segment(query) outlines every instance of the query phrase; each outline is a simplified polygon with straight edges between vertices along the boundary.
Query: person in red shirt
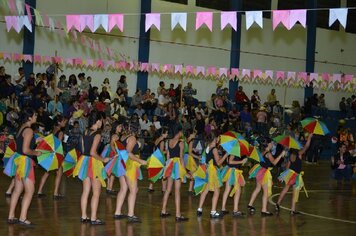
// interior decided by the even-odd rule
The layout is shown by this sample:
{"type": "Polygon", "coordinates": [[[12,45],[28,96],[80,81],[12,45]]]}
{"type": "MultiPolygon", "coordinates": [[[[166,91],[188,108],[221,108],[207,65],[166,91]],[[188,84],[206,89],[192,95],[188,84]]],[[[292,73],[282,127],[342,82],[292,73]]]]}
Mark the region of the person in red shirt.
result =
{"type": "Polygon", "coordinates": [[[249,98],[248,98],[243,90],[243,88],[244,87],[240,86],[239,87],[235,94],[235,97],[238,110],[241,111],[243,107],[246,103],[248,106],[250,102],[249,98]]]}

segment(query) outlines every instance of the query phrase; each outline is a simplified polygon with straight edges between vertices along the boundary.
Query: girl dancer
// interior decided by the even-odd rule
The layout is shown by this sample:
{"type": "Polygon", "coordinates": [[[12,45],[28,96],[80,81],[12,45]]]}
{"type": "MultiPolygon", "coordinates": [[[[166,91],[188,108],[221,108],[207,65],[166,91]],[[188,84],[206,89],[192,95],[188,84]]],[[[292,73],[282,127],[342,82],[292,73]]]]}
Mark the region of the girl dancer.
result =
{"type": "Polygon", "coordinates": [[[89,221],[91,225],[104,225],[105,223],[97,218],[97,211],[101,190],[101,186],[105,187],[105,181],[106,175],[103,169],[103,162],[105,163],[109,161],[109,158],[104,158],[99,155],[97,151],[101,139],[100,130],[102,126],[102,121],[103,117],[101,113],[97,111],[93,111],[89,114],[88,121],[88,130],[86,130],[82,139],[82,148],[83,154],[80,158],[74,169],[73,174],[74,177],[77,176],[83,181],[83,189],[81,197],[81,213],[82,215],[80,221],[83,223],[89,223],[89,221]],[[90,192],[92,190],[91,207],[91,216],[92,217],[88,218],[87,211],[88,200],[90,192]]]}
{"type": "Polygon", "coordinates": [[[137,193],[138,191],[137,180],[142,178],[140,167],[142,165],[146,165],[147,163],[146,161],[139,158],[139,145],[136,138],[137,131],[135,126],[129,126],[125,134],[121,138],[121,142],[126,148],[129,154],[129,158],[126,163],[126,170],[125,181],[120,181],[120,190],[117,196],[117,203],[115,212],[114,219],[119,219],[126,218],[126,215],[122,215],[122,206],[124,201],[126,197],[127,190],[129,189],[128,202],[128,212],[127,216],[129,222],[134,223],[140,223],[141,221],[138,217],[134,215],[135,206],[137,193]]]}
{"type": "Polygon", "coordinates": [[[230,212],[226,210],[226,204],[228,196],[232,197],[233,195],[234,197],[234,209],[232,215],[235,217],[243,216],[245,214],[244,213],[238,210],[239,201],[241,193],[241,186],[242,188],[245,184],[245,180],[244,179],[242,170],[239,168],[246,163],[248,159],[246,157],[244,158],[237,157],[230,154],[227,164],[224,177],[223,178],[223,182],[226,182],[225,186],[225,190],[223,195],[222,204],[222,212],[224,215],[230,212]],[[231,191],[232,186],[234,186],[232,190],[231,191]]]}
{"type": "MultiPolygon", "coordinates": [[[[119,136],[121,135],[123,127],[123,121],[121,120],[119,120],[112,123],[111,128],[111,133],[110,144],[107,145],[110,145],[110,155],[109,153],[110,158],[113,158],[115,154],[115,142],[118,141],[119,141],[119,136]]],[[[119,193],[117,191],[113,190],[113,186],[115,177],[115,175],[110,175],[107,180],[107,188],[106,192],[109,194],[116,195],[119,193]]],[[[122,186],[121,182],[126,180],[124,180],[124,176],[116,176],[118,177],[120,182],[120,186],[122,186]]]]}
{"type": "Polygon", "coordinates": [[[37,119],[37,115],[32,108],[24,108],[22,115],[22,119],[23,124],[20,128],[16,137],[17,153],[9,161],[7,165],[12,165],[16,172],[9,173],[5,173],[11,177],[15,176],[15,186],[13,192],[11,196],[9,213],[7,223],[12,224],[18,223],[27,226],[34,226],[27,218],[27,213],[35,190],[34,183],[35,182],[34,167],[35,163],[32,157],[41,155],[41,152],[33,150],[35,144],[35,140],[33,135],[33,131],[31,125],[35,123],[37,119]],[[19,219],[15,218],[15,211],[17,206],[18,200],[24,190],[24,193],[21,205],[21,211],[19,219]]]}
{"type": "Polygon", "coordinates": [[[162,208],[160,216],[163,218],[170,216],[170,213],[167,212],[167,204],[169,196],[172,190],[173,182],[175,186],[175,196],[176,218],[176,222],[188,221],[188,218],[182,216],[180,211],[181,201],[180,194],[181,182],[184,182],[186,173],[185,169],[183,165],[184,161],[183,159],[184,147],[184,143],[180,141],[182,134],[182,129],[179,125],[174,133],[174,137],[168,142],[167,160],[164,172],[164,178],[168,178],[167,183],[167,189],[163,197],[162,208]]]}
{"type": "Polygon", "coordinates": [[[249,178],[256,178],[256,187],[254,191],[251,196],[250,201],[247,207],[251,214],[255,212],[253,204],[262,187],[263,191],[262,203],[262,207],[261,216],[271,216],[274,214],[267,210],[267,204],[268,198],[272,193],[272,177],[270,169],[278,163],[281,158],[285,156],[286,151],[282,151],[280,155],[276,158],[272,158],[271,149],[273,148],[273,144],[272,139],[268,138],[268,137],[261,141],[261,146],[264,150],[262,154],[265,161],[257,164],[251,168],[249,178]]]}
{"type": "Polygon", "coordinates": [[[187,132],[187,139],[188,149],[184,155],[184,163],[188,173],[191,179],[189,185],[188,193],[192,195],[194,195],[193,189],[194,181],[192,175],[197,169],[197,165],[195,159],[199,160],[201,158],[193,152],[193,145],[196,135],[196,131],[191,129],[190,128],[187,132]]]}
{"type": "MultiPolygon", "coordinates": [[[[58,138],[60,142],[62,142],[64,138],[64,131],[63,131],[66,125],[67,121],[67,119],[61,115],[57,115],[54,119],[54,122],[53,135],[58,138]]],[[[61,180],[63,173],[63,169],[61,165],[61,163],[59,163],[59,167],[57,171],[55,181],[55,185],[53,197],[54,200],[59,200],[63,198],[63,195],[59,194],[59,189],[61,180]]],[[[45,172],[42,177],[40,181],[40,183],[37,195],[39,197],[44,197],[45,195],[42,191],[47,179],[49,175],[49,172],[45,172]]]]}
{"type": "Polygon", "coordinates": [[[287,164],[287,170],[281,173],[278,179],[285,182],[285,186],[281,193],[275,207],[277,213],[280,209],[280,204],[291,186],[293,186],[293,190],[291,210],[291,215],[299,214],[299,212],[295,210],[298,200],[300,191],[304,186],[303,177],[302,179],[303,172],[301,171],[302,167],[302,162],[303,154],[306,152],[310,145],[311,140],[313,135],[309,134],[307,141],[303,149],[299,150],[294,149],[290,149],[290,156],[289,160],[287,164]]]}
{"type": "MultiPolygon", "coordinates": [[[[163,127],[161,133],[161,135],[157,138],[155,139],[154,144],[154,151],[158,148],[159,148],[162,154],[166,155],[167,152],[165,146],[165,140],[167,139],[168,135],[168,129],[167,127],[163,127]]],[[[166,190],[167,181],[164,179],[162,179],[162,192],[163,194],[166,190]]],[[[153,187],[153,183],[151,182],[149,183],[148,192],[152,192],[154,191],[153,187]]]]}
{"type": "Polygon", "coordinates": [[[212,206],[210,214],[210,218],[221,218],[223,215],[217,212],[216,209],[220,191],[220,187],[222,186],[222,182],[220,177],[218,167],[225,161],[228,156],[228,152],[221,158],[219,155],[217,147],[218,139],[214,134],[211,134],[207,137],[208,145],[205,151],[207,167],[207,171],[208,181],[207,185],[202,193],[200,197],[199,206],[197,210],[197,215],[200,216],[202,215],[202,208],[206,197],[209,191],[214,191],[212,202],[212,206]]]}

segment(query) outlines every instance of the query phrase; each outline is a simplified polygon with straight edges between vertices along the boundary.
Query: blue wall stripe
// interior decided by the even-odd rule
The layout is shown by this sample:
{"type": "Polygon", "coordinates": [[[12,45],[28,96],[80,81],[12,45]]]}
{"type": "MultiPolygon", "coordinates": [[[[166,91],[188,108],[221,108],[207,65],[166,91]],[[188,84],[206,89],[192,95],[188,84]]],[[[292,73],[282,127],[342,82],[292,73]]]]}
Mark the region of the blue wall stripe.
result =
{"type": "MultiPolygon", "coordinates": [[[[35,19],[33,16],[32,27],[32,32],[31,32],[25,27],[24,26],[23,41],[23,54],[27,54],[32,55],[34,54],[35,38],[35,19]]],[[[23,62],[23,66],[25,73],[27,79],[29,75],[29,74],[33,72],[33,63],[27,62],[23,62]]],[[[31,7],[36,8],[36,0],[25,0],[25,3],[31,6],[31,7]]],[[[31,14],[34,15],[33,10],[32,8],[31,10],[31,14]]]]}
{"type": "MultiPolygon", "coordinates": [[[[316,31],[317,15],[317,11],[307,11],[307,37],[306,58],[306,72],[313,73],[314,71],[315,63],[315,59],[316,37],[316,31]]],[[[313,87],[305,87],[304,100],[309,97],[313,96],[313,87]]],[[[311,0],[307,1],[307,8],[310,9],[317,8],[317,0],[311,0]]]]}
{"type": "MultiPolygon", "coordinates": [[[[241,36],[241,13],[237,12],[237,29],[236,31],[232,30],[231,37],[231,42],[230,61],[230,68],[239,68],[240,64],[240,56],[241,36]]],[[[230,98],[234,100],[234,96],[239,84],[238,81],[229,80],[229,92],[230,98]]],[[[242,0],[235,0],[231,1],[231,11],[238,11],[242,10],[242,0]]]]}
{"type": "MultiPolygon", "coordinates": [[[[150,48],[150,31],[149,29],[146,33],[145,30],[145,13],[150,13],[151,11],[151,0],[141,0],[141,7],[140,28],[139,44],[138,55],[138,61],[143,62],[148,62],[149,60],[150,48]]],[[[145,91],[148,87],[148,73],[146,72],[137,72],[137,89],[142,89],[140,90],[145,91]]]]}

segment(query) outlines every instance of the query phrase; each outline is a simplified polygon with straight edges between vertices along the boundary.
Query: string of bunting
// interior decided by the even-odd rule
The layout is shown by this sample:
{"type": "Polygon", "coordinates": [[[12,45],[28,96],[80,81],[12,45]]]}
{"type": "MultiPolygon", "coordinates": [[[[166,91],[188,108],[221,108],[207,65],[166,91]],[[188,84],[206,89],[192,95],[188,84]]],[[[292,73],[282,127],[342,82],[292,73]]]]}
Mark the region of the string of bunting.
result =
{"type": "Polygon", "coordinates": [[[31,55],[15,53],[0,52],[0,60],[19,63],[24,62],[47,65],[53,63],[63,64],[68,67],[77,67],[83,69],[102,70],[130,72],[146,72],[164,77],[179,77],[183,76],[191,78],[209,79],[216,80],[238,80],[247,83],[253,83],[300,88],[308,86],[312,83],[313,87],[325,90],[330,90],[352,92],[356,91],[356,77],[350,74],[309,73],[305,72],[280,71],[253,69],[231,68],[219,68],[212,66],[207,67],[203,66],[185,65],[180,64],[176,65],[172,64],[148,63],[133,61],[121,60],[121,61],[97,59],[70,58],[35,55],[31,55]]]}

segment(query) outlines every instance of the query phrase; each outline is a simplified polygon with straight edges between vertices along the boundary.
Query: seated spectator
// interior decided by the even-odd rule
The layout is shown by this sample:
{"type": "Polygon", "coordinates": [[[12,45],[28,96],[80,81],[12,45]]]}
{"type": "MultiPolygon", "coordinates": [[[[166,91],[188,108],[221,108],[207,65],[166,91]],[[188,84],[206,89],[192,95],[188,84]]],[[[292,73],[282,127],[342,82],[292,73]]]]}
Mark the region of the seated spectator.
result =
{"type": "Polygon", "coordinates": [[[134,114],[136,114],[139,116],[137,117],[142,117],[143,115],[144,113],[145,115],[145,111],[142,107],[142,104],[140,103],[138,104],[137,105],[135,111],[134,109],[134,114]]]}
{"type": "Polygon", "coordinates": [[[125,99],[127,98],[128,94],[128,85],[126,81],[126,77],[125,75],[121,75],[119,81],[117,83],[117,89],[120,88],[121,88],[122,91],[125,97],[125,99]]]}
{"type": "Polygon", "coordinates": [[[19,116],[16,110],[9,108],[7,113],[6,116],[7,125],[11,133],[13,133],[17,131],[19,126],[19,116]]]}
{"type": "Polygon", "coordinates": [[[142,97],[142,107],[149,115],[152,114],[152,113],[154,109],[156,104],[155,105],[155,100],[154,95],[153,97],[150,89],[147,89],[145,93],[142,97]]]}
{"type": "Polygon", "coordinates": [[[271,92],[267,97],[267,102],[269,105],[274,106],[276,104],[277,100],[276,94],[275,93],[275,89],[272,89],[271,92]]]}
{"type": "Polygon", "coordinates": [[[170,101],[171,101],[169,96],[168,95],[167,91],[163,89],[161,89],[161,93],[158,97],[158,103],[161,104],[167,105],[170,101]]]}
{"type": "Polygon", "coordinates": [[[209,115],[216,111],[215,101],[216,97],[216,94],[212,94],[209,100],[206,101],[206,106],[208,109],[208,115],[209,115]]]}
{"type": "Polygon", "coordinates": [[[243,109],[244,105],[248,105],[249,108],[249,105],[250,101],[243,90],[243,87],[241,86],[239,86],[238,89],[235,94],[235,99],[238,110],[241,111],[243,109]]]}
{"type": "Polygon", "coordinates": [[[252,116],[249,110],[248,111],[249,105],[245,104],[242,111],[240,112],[240,116],[242,128],[246,130],[248,133],[251,129],[252,119],[252,116]]]}
{"type": "Polygon", "coordinates": [[[261,105],[261,100],[258,94],[258,90],[253,90],[253,95],[251,96],[251,100],[252,108],[253,110],[257,110],[261,105]]]}
{"type": "Polygon", "coordinates": [[[165,89],[165,83],[162,81],[159,82],[159,87],[157,89],[157,94],[158,98],[161,94],[165,95],[166,90],[165,89]]]}
{"type": "Polygon", "coordinates": [[[170,87],[168,90],[168,96],[172,99],[170,100],[174,100],[176,96],[176,92],[174,86],[173,82],[172,84],[171,82],[170,87]]]}
{"type": "Polygon", "coordinates": [[[57,85],[58,88],[63,91],[64,90],[68,89],[68,82],[66,81],[66,77],[65,75],[61,75],[59,79],[59,81],[57,85]]]}
{"type": "Polygon", "coordinates": [[[142,102],[142,93],[140,89],[137,89],[135,94],[132,98],[130,107],[131,106],[132,108],[136,108],[138,104],[141,104],[142,102]]]}
{"type": "Polygon", "coordinates": [[[139,122],[141,130],[142,131],[147,131],[149,130],[151,125],[152,125],[152,123],[148,118],[147,114],[144,114],[140,117],[139,122]]]}
{"type": "Polygon", "coordinates": [[[105,101],[106,99],[111,100],[110,93],[108,92],[106,87],[102,87],[102,91],[99,96],[99,100],[101,101],[105,101]]]}
{"type": "Polygon", "coordinates": [[[201,113],[201,114],[204,118],[206,115],[204,112],[204,110],[202,104],[203,103],[198,103],[198,106],[194,108],[195,113],[201,113]]]}
{"type": "Polygon", "coordinates": [[[7,108],[11,108],[16,111],[19,112],[20,110],[18,102],[18,98],[16,96],[15,92],[12,92],[8,98],[6,100],[5,104],[7,108]]]}
{"type": "Polygon", "coordinates": [[[345,143],[340,143],[339,150],[331,159],[331,166],[333,170],[334,174],[334,178],[339,182],[340,182],[344,179],[346,181],[350,181],[351,173],[351,158],[352,158],[350,154],[347,150],[345,143]]]}
{"type": "Polygon", "coordinates": [[[48,103],[48,107],[47,108],[48,112],[51,116],[55,116],[59,114],[63,115],[63,108],[62,104],[59,100],[58,95],[55,95],[53,100],[52,100],[48,103]]]}
{"type": "Polygon", "coordinates": [[[93,103],[95,100],[99,100],[99,95],[100,95],[98,91],[98,87],[94,86],[90,91],[89,89],[89,98],[88,96],[89,101],[93,103]]]}
{"type": "Polygon", "coordinates": [[[157,131],[159,131],[162,127],[157,115],[154,115],[152,119],[152,123],[157,131]]]}

